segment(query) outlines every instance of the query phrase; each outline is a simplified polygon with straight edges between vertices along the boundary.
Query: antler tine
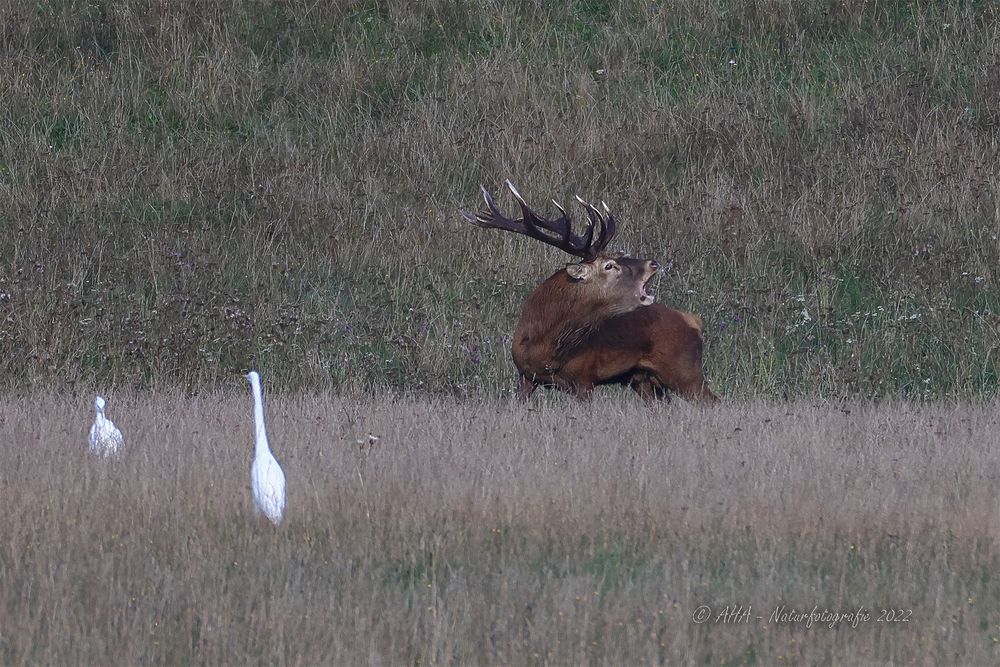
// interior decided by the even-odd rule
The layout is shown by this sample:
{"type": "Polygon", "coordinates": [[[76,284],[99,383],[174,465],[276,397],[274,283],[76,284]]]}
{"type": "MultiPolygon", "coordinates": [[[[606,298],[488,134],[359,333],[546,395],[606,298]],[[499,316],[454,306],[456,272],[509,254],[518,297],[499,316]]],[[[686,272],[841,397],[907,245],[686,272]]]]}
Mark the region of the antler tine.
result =
{"type": "Polygon", "coordinates": [[[604,250],[613,238],[616,230],[616,221],[605,201],[600,202],[604,212],[604,214],[592,205],[578,197],[578,199],[585,208],[592,224],[599,222],[600,226],[600,230],[594,243],[592,252],[595,255],[604,250]]]}
{"type": "Polygon", "coordinates": [[[539,222],[544,226],[544,221],[528,207],[523,197],[509,179],[504,182],[517,201],[522,211],[522,219],[525,226],[535,237],[539,235],[546,236],[538,228],[539,222]]]}
{"type": "Polygon", "coordinates": [[[525,225],[535,238],[556,246],[571,254],[584,258],[589,256],[590,235],[581,241],[580,237],[575,237],[572,232],[572,223],[565,210],[559,203],[553,200],[553,202],[560,212],[560,217],[554,220],[549,220],[541,217],[528,206],[523,197],[509,179],[505,183],[521,207],[525,225]],[[541,229],[557,234],[561,237],[558,242],[541,229]]]}
{"type": "Polygon", "coordinates": [[[518,202],[522,210],[523,219],[526,226],[536,232],[545,235],[538,228],[542,228],[560,235],[564,244],[568,242],[571,229],[570,222],[564,210],[556,203],[562,214],[561,218],[553,221],[542,218],[527,205],[523,197],[509,179],[504,182],[518,202]]]}
{"type": "Polygon", "coordinates": [[[606,233],[606,222],[604,216],[594,207],[577,195],[576,198],[585,209],[590,222],[588,232],[588,238],[589,251],[592,256],[596,256],[605,246],[600,245],[606,233]],[[589,242],[593,236],[595,228],[597,229],[597,239],[595,243],[591,244],[589,242]]]}
{"type": "Polygon", "coordinates": [[[560,212],[562,219],[566,220],[566,223],[561,230],[552,230],[561,234],[564,244],[570,244],[571,224],[569,218],[563,206],[553,198],[552,202],[560,212]]]}
{"type": "Polygon", "coordinates": [[[491,193],[481,183],[480,188],[487,207],[494,219],[499,219],[505,221],[509,220],[500,213],[500,212],[491,193]]]}
{"type": "Polygon", "coordinates": [[[582,237],[573,233],[571,221],[562,205],[553,201],[560,214],[558,218],[551,220],[543,218],[533,211],[510,180],[506,180],[505,184],[517,201],[521,209],[523,218],[517,219],[507,218],[502,214],[490,192],[481,184],[480,188],[485,204],[485,210],[480,210],[474,216],[463,211],[462,215],[468,221],[481,227],[498,229],[526,235],[558,248],[572,255],[588,260],[597,256],[609,239],[606,228],[604,216],[591,206],[581,201],[587,209],[590,223],[582,237]],[[595,243],[594,233],[597,220],[601,222],[599,232],[595,243]]]}
{"type": "Polygon", "coordinates": [[[605,220],[605,226],[604,233],[597,243],[598,251],[603,251],[613,238],[616,232],[616,220],[607,204],[602,200],[602,206],[605,212],[604,218],[605,220]]]}
{"type": "Polygon", "coordinates": [[[481,192],[488,212],[478,211],[474,216],[466,212],[462,212],[463,217],[468,221],[481,227],[488,228],[495,228],[518,233],[525,233],[523,227],[519,222],[505,217],[499,210],[494,199],[487,189],[482,185],[480,185],[481,192]]]}

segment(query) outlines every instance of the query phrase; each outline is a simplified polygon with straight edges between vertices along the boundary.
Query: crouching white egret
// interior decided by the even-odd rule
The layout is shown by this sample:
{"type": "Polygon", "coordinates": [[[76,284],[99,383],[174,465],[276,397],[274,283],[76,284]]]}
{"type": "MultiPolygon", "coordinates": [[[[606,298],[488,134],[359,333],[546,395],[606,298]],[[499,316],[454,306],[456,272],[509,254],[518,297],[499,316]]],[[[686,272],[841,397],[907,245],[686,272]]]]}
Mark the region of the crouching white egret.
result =
{"type": "Polygon", "coordinates": [[[104,398],[98,395],[95,400],[95,419],[89,433],[89,445],[88,450],[90,454],[104,458],[117,456],[124,447],[124,440],[121,432],[110,419],[105,417],[105,408],[106,402],[104,398]]]}
{"type": "Polygon", "coordinates": [[[252,390],[254,402],[255,456],[251,466],[251,475],[252,495],[256,509],[263,514],[275,525],[279,525],[282,521],[285,504],[285,476],[278,462],[270,451],[265,426],[260,379],[257,371],[251,371],[247,375],[252,390]]]}

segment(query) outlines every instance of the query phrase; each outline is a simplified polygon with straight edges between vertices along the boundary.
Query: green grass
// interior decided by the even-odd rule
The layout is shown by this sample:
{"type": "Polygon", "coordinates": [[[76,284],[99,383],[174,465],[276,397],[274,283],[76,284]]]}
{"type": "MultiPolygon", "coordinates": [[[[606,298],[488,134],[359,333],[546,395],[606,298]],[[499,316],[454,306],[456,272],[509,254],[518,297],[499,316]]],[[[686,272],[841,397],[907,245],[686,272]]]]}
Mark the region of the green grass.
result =
{"type": "Polygon", "coordinates": [[[248,366],[268,367],[277,386],[506,395],[514,382],[508,340],[524,296],[568,257],[464,224],[457,211],[477,207],[479,183],[495,188],[511,177],[537,206],[575,195],[607,200],[622,221],[617,246],[674,266],[658,280],[660,301],[699,313],[706,324],[708,380],[728,398],[792,395],[971,397],[995,394],[1000,252],[995,216],[995,73],[986,65],[997,11],[993,4],[650,2],[593,2],[513,6],[443,0],[411,6],[372,2],[148,8],[144,3],[43,3],[12,11],[0,82],[9,91],[6,123],[0,130],[0,291],[10,296],[0,302],[0,382],[4,387],[115,384],[134,387],[206,389],[248,366]]]}

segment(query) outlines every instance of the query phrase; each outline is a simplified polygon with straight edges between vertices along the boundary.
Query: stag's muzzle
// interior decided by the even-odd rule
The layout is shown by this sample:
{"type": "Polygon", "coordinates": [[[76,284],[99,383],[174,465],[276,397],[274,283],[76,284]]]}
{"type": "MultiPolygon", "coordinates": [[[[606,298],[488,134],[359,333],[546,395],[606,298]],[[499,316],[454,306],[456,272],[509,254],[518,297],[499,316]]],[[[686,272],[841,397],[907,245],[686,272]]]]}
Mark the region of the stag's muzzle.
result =
{"type": "Polygon", "coordinates": [[[659,264],[654,260],[649,260],[646,265],[646,269],[642,278],[639,289],[639,297],[640,303],[644,306],[649,306],[655,302],[655,296],[649,293],[646,288],[648,283],[659,268],[659,264]]]}

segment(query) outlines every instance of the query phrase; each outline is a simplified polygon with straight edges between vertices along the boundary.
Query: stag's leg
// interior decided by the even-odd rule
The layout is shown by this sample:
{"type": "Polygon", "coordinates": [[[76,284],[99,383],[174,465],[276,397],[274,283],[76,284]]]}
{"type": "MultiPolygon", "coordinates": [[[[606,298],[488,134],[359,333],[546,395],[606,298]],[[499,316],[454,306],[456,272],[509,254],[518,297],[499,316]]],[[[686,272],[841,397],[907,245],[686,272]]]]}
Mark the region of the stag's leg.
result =
{"type": "Polygon", "coordinates": [[[537,387],[537,383],[532,379],[523,374],[519,377],[519,382],[516,394],[519,401],[523,403],[527,401],[534,392],[537,387]]]}
{"type": "Polygon", "coordinates": [[[718,396],[713,393],[704,380],[701,383],[700,391],[697,399],[706,405],[714,405],[720,402],[718,396]]]}
{"type": "Polygon", "coordinates": [[[596,379],[585,375],[574,375],[571,379],[557,374],[552,377],[555,387],[580,399],[590,399],[596,384],[596,379]]]}
{"type": "Polygon", "coordinates": [[[640,364],[639,370],[644,371],[664,388],[677,394],[687,401],[707,405],[716,404],[719,400],[707,385],[702,365],[702,343],[699,327],[689,327],[676,330],[676,339],[673,344],[664,346],[651,358],[640,364]]]}
{"type": "Polygon", "coordinates": [[[633,377],[629,382],[629,387],[635,391],[645,402],[652,402],[655,398],[655,391],[651,383],[648,378],[639,378],[633,377]]]}
{"type": "Polygon", "coordinates": [[[719,402],[719,398],[711,391],[703,377],[691,380],[676,388],[677,393],[687,400],[705,405],[713,405],[719,402]]]}
{"type": "Polygon", "coordinates": [[[661,381],[654,376],[644,373],[635,373],[630,378],[628,384],[643,400],[650,402],[657,400],[661,400],[670,401],[670,397],[661,381]]]}
{"type": "Polygon", "coordinates": [[[552,372],[546,376],[540,384],[545,387],[559,390],[567,393],[579,398],[588,398],[595,386],[595,381],[592,379],[578,377],[574,374],[569,377],[563,375],[558,372],[552,372]]]}

